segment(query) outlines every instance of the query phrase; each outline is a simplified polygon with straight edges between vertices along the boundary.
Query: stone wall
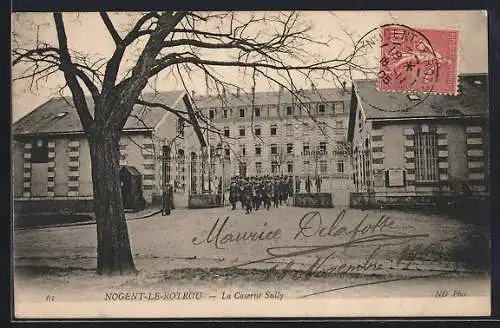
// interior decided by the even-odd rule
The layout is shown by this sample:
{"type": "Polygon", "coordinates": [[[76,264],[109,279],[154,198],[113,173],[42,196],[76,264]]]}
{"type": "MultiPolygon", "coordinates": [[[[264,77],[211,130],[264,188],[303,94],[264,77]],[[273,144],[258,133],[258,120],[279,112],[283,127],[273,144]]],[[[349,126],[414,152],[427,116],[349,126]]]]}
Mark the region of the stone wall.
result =
{"type": "Polygon", "coordinates": [[[14,200],[14,215],[24,215],[48,213],[60,214],[93,213],[94,208],[93,199],[47,199],[45,200],[14,200]]]}
{"type": "Polygon", "coordinates": [[[332,195],[331,193],[299,193],[294,195],[294,206],[299,207],[324,208],[333,208],[332,195]]]}
{"type": "Polygon", "coordinates": [[[189,195],[188,204],[188,208],[191,209],[197,209],[210,208],[221,207],[222,205],[222,195],[220,194],[191,194],[193,195],[189,195]]]}

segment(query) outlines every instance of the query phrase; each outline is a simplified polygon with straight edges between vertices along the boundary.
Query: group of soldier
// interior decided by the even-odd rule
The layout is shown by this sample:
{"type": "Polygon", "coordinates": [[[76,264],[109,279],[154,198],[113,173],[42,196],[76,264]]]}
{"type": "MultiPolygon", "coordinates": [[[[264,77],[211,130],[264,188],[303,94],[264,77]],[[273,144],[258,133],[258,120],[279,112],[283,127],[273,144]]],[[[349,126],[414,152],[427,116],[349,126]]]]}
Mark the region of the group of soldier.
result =
{"type": "Polygon", "coordinates": [[[231,178],[231,181],[229,189],[229,201],[232,206],[232,210],[235,210],[237,202],[241,203],[242,207],[246,210],[246,214],[259,210],[261,207],[269,210],[271,205],[276,208],[288,201],[288,198],[292,196],[294,189],[292,177],[284,176],[272,177],[268,176],[260,177],[246,177],[236,176],[231,178]]]}

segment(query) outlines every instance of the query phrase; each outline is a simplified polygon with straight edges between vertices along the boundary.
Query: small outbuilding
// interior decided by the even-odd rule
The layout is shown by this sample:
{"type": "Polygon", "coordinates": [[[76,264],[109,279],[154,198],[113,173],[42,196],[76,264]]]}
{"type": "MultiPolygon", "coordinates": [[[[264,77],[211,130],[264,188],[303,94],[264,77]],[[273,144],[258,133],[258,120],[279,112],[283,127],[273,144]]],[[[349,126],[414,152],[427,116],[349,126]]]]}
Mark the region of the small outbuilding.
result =
{"type": "Polygon", "coordinates": [[[145,200],[143,196],[142,185],[142,174],[133,166],[123,166],[120,170],[119,177],[120,175],[120,182],[123,201],[125,209],[130,209],[138,211],[144,209],[146,204],[145,200]]]}

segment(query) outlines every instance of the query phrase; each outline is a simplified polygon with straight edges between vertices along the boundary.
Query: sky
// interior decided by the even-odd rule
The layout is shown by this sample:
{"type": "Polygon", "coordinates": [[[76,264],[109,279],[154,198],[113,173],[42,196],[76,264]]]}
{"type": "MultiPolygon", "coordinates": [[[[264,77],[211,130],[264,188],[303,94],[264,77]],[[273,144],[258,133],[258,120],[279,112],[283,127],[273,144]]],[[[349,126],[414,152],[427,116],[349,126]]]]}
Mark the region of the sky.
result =
{"type": "MultiPolygon", "coordinates": [[[[352,39],[357,40],[369,31],[383,24],[394,23],[402,24],[417,28],[458,29],[460,42],[458,72],[463,73],[480,73],[487,72],[488,56],[487,33],[487,17],[485,11],[341,11],[337,12],[325,11],[306,11],[300,13],[304,20],[311,23],[313,29],[310,33],[320,40],[330,40],[326,45],[320,46],[312,44],[307,47],[311,56],[318,56],[323,59],[336,58],[340,55],[346,55],[352,48],[352,39]]],[[[115,46],[98,13],[65,13],[64,15],[70,49],[91,55],[109,58],[115,46]]],[[[57,74],[42,82],[35,88],[31,87],[27,81],[12,81],[12,117],[15,122],[52,97],[59,96],[58,90],[65,83],[61,74],[57,74]]],[[[17,13],[12,15],[12,30],[16,40],[27,47],[37,38],[49,44],[56,45],[56,35],[51,13],[17,13]]],[[[217,68],[217,72],[227,81],[249,90],[251,85],[249,76],[234,69],[217,68]]],[[[178,79],[163,74],[159,76],[156,82],[156,88],[161,91],[180,90],[184,87],[178,79]]],[[[187,88],[201,95],[206,92],[204,75],[198,74],[187,80],[187,88]]],[[[113,23],[125,31],[131,14],[112,14],[113,23]]],[[[272,87],[264,79],[257,79],[256,91],[267,91],[272,87]]],[[[318,78],[314,82],[317,88],[333,86],[331,80],[318,78]]],[[[294,82],[298,87],[309,88],[311,83],[298,77],[294,82]]],[[[213,58],[226,59],[230,55],[220,50],[213,58]]],[[[21,67],[16,66],[12,68],[13,76],[18,76],[21,72],[21,67]]],[[[64,94],[69,95],[68,89],[64,89],[64,94]]],[[[131,52],[127,58],[134,58],[131,52]]],[[[122,69],[128,69],[126,62],[122,69]]],[[[244,15],[251,13],[238,13],[244,15]]]]}

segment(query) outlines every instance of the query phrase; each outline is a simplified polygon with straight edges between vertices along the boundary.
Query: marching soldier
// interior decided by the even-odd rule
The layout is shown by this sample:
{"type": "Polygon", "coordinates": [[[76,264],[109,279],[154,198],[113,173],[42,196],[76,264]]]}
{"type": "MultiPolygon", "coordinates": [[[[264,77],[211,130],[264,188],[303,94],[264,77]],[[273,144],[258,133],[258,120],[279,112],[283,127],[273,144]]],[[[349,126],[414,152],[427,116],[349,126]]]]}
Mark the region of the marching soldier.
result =
{"type": "Polygon", "coordinates": [[[251,182],[248,179],[244,182],[246,183],[244,186],[244,203],[246,211],[246,214],[250,214],[252,210],[252,198],[254,190],[254,189],[251,182]]]}
{"type": "Polygon", "coordinates": [[[268,211],[270,209],[272,196],[272,184],[270,180],[268,179],[267,179],[265,184],[264,191],[264,205],[268,211]]]}
{"type": "Polygon", "coordinates": [[[235,210],[236,208],[236,203],[238,199],[238,189],[239,189],[237,184],[236,181],[232,180],[231,183],[229,190],[229,200],[232,206],[232,210],[235,210]]]}
{"type": "Polygon", "coordinates": [[[279,192],[279,183],[276,178],[275,178],[272,185],[272,196],[275,208],[278,208],[279,204],[280,195],[279,192]]]}

